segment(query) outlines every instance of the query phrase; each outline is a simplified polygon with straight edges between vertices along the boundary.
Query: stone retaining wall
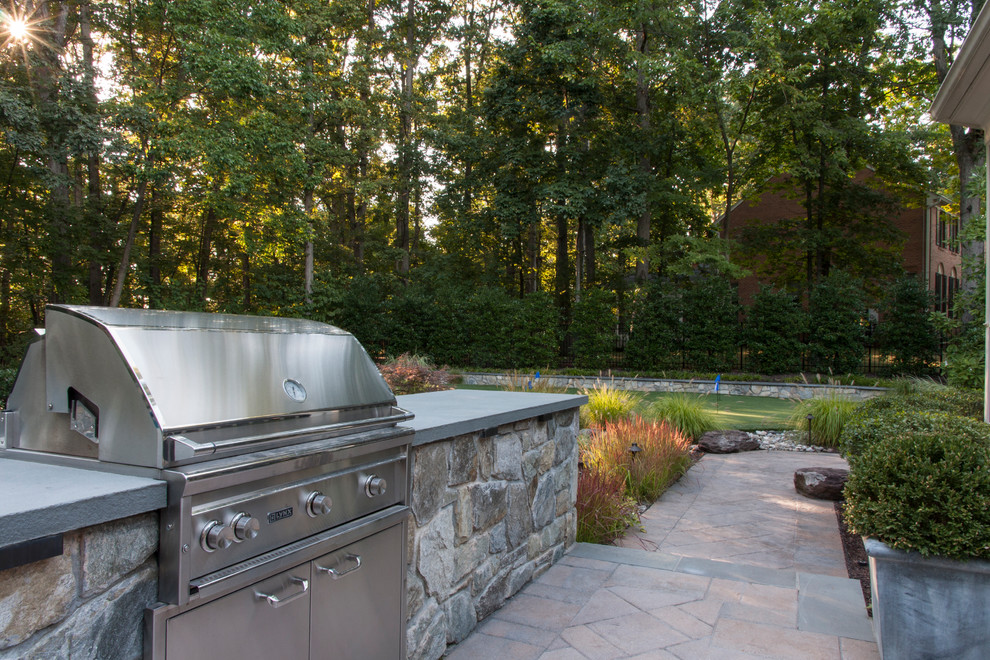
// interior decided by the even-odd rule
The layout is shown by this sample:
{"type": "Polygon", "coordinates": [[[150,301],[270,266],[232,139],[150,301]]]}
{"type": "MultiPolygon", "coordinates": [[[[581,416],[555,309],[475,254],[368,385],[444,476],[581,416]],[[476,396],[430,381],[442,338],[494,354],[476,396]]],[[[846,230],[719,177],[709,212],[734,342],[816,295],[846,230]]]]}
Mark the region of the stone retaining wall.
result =
{"type": "Polygon", "coordinates": [[[407,646],[409,658],[436,660],[443,655],[448,644],[460,642],[484,619],[533,578],[541,574],[574,543],[576,530],[577,448],[578,415],[575,409],[498,427],[490,431],[468,434],[412,448],[412,487],[407,600],[408,610],[407,646]]]}
{"type": "MultiPolygon", "coordinates": [[[[766,397],[786,399],[807,399],[823,397],[830,393],[835,392],[855,401],[863,401],[885,393],[888,389],[877,387],[862,387],[796,383],[771,383],[732,381],[722,380],[719,389],[721,394],[766,397]]],[[[543,375],[540,380],[547,380],[556,385],[580,390],[592,388],[598,383],[607,382],[620,389],[649,392],[689,393],[708,394],[714,393],[714,380],[677,380],[669,379],[581,377],[577,376],[543,375]]],[[[506,375],[491,373],[467,373],[461,375],[464,384],[475,385],[503,385],[507,379],[506,375]]]]}
{"type": "Polygon", "coordinates": [[[148,513],[64,534],[62,555],[0,572],[0,660],[28,658],[102,659],[111,658],[140,658],[142,654],[142,621],[145,607],[157,598],[157,579],[158,514],[148,513]]]}

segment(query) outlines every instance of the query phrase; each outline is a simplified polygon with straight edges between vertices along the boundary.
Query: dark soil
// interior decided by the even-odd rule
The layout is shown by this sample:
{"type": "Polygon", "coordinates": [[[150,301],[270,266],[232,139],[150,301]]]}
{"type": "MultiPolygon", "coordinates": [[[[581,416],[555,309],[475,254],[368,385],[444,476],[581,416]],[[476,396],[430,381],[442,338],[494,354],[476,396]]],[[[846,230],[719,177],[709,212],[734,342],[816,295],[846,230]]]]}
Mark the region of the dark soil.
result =
{"type": "Polygon", "coordinates": [[[868,614],[872,617],[871,600],[871,592],[868,559],[861,537],[850,532],[844,520],[842,507],[843,502],[835,502],[834,509],[837,517],[845,558],[847,573],[850,579],[855,579],[860,581],[868,614]]]}

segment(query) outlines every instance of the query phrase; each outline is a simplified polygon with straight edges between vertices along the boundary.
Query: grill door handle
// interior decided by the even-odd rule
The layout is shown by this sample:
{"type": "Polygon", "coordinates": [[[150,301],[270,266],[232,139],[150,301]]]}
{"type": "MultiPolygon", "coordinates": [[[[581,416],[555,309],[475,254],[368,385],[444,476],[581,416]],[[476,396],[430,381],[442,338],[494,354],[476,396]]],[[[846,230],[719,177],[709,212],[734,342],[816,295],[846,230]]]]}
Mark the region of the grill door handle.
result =
{"type": "Polygon", "coordinates": [[[279,608],[305,595],[309,589],[310,581],[306,579],[295,577],[291,577],[291,582],[301,585],[301,590],[291,594],[286,597],[285,595],[279,596],[272,594],[266,594],[255,591],[256,598],[263,599],[273,608],[279,608]]]}
{"type": "Polygon", "coordinates": [[[360,555],[349,554],[335,567],[323,567],[316,563],[316,567],[318,571],[328,573],[334,580],[339,579],[361,568],[362,563],[360,555]],[[345,570],[340,570],[341,565],[346,561],[354,562],[354,566],[345,570]]]}

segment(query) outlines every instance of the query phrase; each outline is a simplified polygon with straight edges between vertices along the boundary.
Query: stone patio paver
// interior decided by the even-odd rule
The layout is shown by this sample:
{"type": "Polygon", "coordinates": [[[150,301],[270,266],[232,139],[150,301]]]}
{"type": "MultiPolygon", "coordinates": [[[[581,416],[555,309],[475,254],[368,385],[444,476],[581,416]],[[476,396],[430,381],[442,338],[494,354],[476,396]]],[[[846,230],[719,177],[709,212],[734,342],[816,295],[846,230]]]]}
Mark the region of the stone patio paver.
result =
{"type": "Polygon", "coordinates": [[[452,660],[483,658],[552,660],[634,658],[666,660],[751,660],[757,658],[844,660],[876,660],[879,656],[857,581],[848,580],[832,503],[809,500],[793,491],[793,473],[798,467],[843,465],[838,455],[761,452],[707,456],[643,515],[645,530],[623,540],[622,547],[576,544],[567,555],[489,617],[474,633],[447,653],[452,660]]]}

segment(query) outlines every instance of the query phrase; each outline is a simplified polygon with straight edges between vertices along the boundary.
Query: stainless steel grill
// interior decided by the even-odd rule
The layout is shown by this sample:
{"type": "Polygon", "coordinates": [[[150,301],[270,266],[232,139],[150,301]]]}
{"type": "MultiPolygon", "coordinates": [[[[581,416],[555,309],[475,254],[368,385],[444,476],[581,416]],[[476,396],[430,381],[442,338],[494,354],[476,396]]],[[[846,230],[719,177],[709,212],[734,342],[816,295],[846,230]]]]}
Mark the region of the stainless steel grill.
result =
{"type": "Polygon", "coordinates": [[[47,311],[45,331],[29,349],[4,414],[4,444],[8,451],[158,476],[168,482],[168,506],[161,516],[159,559],[159,603],[146,610],[146,656],[155,659],[268,657],[293,658],[348,657],[350,652],[379,657],[404,657],[404,560],[408,505],[408,455],[412,432],[396,424],[412,416],[396,407],[394,396],[355,337],[332,326],[302,320],[51,305],[47,311]],[[281,640],[271,653],[263,652],[274,639],[281,640]]]}

